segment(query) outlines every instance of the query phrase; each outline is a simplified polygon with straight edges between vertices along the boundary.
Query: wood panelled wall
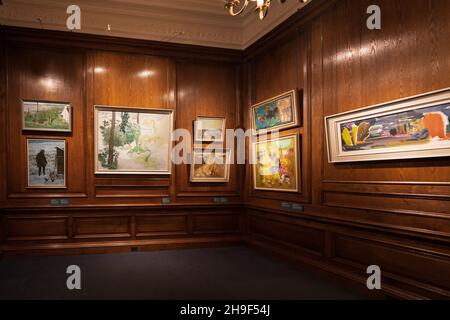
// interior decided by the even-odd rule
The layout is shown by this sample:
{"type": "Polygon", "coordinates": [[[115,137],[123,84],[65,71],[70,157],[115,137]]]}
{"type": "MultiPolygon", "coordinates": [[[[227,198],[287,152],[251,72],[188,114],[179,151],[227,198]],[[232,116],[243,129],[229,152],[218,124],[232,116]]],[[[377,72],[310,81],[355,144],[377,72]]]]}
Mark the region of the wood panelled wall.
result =
{"type": "Polygon", "coordinates": [[[303,194],[261,193],[252,191],[250,184],[246,187],[246,223],[250,243],[339,276],[353,281],[365,291],[366,268],[372,264],[381,266],[384,293],[403,298],[450,298],[450,162],[448,158],[343,164],[328,164],[324,131],[324,117],[334,114],[443,88],[450,87],[450,42],[450,2],[435,0],[379,0],[374,2],[382,9],[382,29],[371,31],[366,28],[367,7],[375,1],[363,0],[332,1],[328,9],[307,22],[299,19],[290,26],[291,33],[286,26],[268,37],[247,52],[247,67],[250,71],[245,106],[295,88],[303,93],[303,127],[297,130],[302,136],[303,194]],[[304,213],[296,213],[282,210],[283,201],[292,201],[304,204],[304,213]]]}
{"type": "Polygon", "coordinates": [[[136,41],[109,39],[98,48],[92,46],[92,40],[106,41],[101,37],[67,35],[55,32],[43,32],[5,27],[2,31],[2,86],[1,123],[2,155],[1,172],[2,248],[5,253],[24,252],[83,252],[99,250],[129,250],[133,247],[207,245],[240,242],[241,216],[240,177],[236,168],[232,169],[229,183],[212,184],[190,183],[188,166],[173,166],[172,175],[94,175],[94,105],[102,105],[165,109],[174,109],[174,127],[192,130],[194,119],[198,116],[226,116],[228,129],[239,126],[239,91],[237,79],[240,75],[240,54],[228,50],[218,51],[201,48],[182,46],[176,49],[176,58],[165,52],[173,46],[136,41]],[[26,139],[61,137],[67,140],[67,189],[27,189],[26,139]],[[68,134],[31,132],[21,131],[21,99],[70,102],[73,108],[73,132],[68,134]],[[216,204],[213,199],[222,195],[228,200],[228,204],[216,204]],[[170,198],[170,204],[162,204],[162,198],[170,198]],[[140,75],[146,70],[151,72],[147,78],[140,75]],[[55,200],[64,200],[64,205],[55,204],[55,200]]]}
{"type": "Polygon", "coordinates": [[[327,162],[323,117],[334,114],[450,86],[450,43],[450,3],[439,0],[376,0],[382,11],[382,29],[371,31],[366,28],[366,10],[373,0],[315,0],[245,52],[79,35],[6,28],[2,29],[0,76],[7,85],[0,86],[1,155],[0,159],[2,204],[0,235],[4,252],[95,252],[141,248],[159,248],[238,243],[242,239],[249,244],[346,280],[366,292],[367,266],[373,264],[381,266],[383,280],[381,293],[404,298],[450,298],[450,163],[449,158],[374,162],[350,164],[331,164],[327,162]],[[250,105],[292,89],[298,89],[302,126],[283,132],[299,134],[301,144],[301,191],[297,193],[253,191],[251,166],[233,167],[228,184],[191,184],[187,166],[177,166],[171,176],[97,176],[93,174],[93,105],[98,104],[174,109],[176,128],[192,129],[192,122],[196,116],[226,116],[228,128],[249,128],[250,105]],[[21,98],[70,101],[74,108],[74,131],[66,136],[69,153],[68,189],[55,192],[26,190],[25,137],[38,135],[22,132],[20,126],[20,102],[21,98]],[[284,210],[285,201],[304,205],[303,213],[284,210]],[[56,79],[56,86],[49,90],[39,81],[50,77],[56,79]],[[136,76],[144,68],[154,71],[153,77],[145,79],[136,76]],[[51,199],[68,199],[67,206],[51,206],[51,199]],[[229,204],[214,204],[214,196],[227,197],[229,204]],[[161,197],[171,198],[171,205],[161,205],[161,197]],[[96,73],[94,68],[103,68],[105,73],[96,73]]]}

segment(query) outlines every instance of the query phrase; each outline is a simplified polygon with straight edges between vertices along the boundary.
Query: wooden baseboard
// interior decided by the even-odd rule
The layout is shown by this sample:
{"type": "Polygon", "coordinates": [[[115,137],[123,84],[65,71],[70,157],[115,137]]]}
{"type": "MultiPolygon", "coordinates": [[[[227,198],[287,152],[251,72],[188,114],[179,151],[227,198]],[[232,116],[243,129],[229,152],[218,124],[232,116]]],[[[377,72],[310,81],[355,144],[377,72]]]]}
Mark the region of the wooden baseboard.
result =
{"type": "Polygon", "coordinates": [[[385,299],[389,298],[415,300],[425,300],[429,298],[413,292],[406,291],[389,285],[382,286],[382,290],[376,291],[371,291],[366,288],[366,279],[360,276],[333,265],[324,259],[316,259],[305,255],[300,251],[293,251],[292,248],[286,247],[266,239],[259,238],[252,236],[248,236],[244,238],[244,243],[249,246],[295,264],[300,267],[311,271],[323,277],[325,277],[330,281],[344,285],[351,288],[370,299],[385,299]]]}
{"type": "Polygon", "coordinates": [[[216,247],[223,247],[243,244],[242,238],[240,234],[232,235],[201,237],[177,238],[166,239],[144,240],[111,241],[93,242],[61,243],[44,244],[10,245],[4,245],[1,249],[4,257],[19,255],[67,255],[90,254],[115,253],[135,251],[147,251],[156,250],[193,248],[216,247]]]}

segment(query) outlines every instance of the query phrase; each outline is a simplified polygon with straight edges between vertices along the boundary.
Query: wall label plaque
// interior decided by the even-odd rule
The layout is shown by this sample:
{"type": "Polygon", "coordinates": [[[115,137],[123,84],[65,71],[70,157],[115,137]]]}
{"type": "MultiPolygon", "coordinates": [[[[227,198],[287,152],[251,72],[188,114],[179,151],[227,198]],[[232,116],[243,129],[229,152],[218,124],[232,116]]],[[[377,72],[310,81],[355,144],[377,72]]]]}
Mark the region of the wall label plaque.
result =
{"type": "Polygon", "coordinates": [[[68,199],[51,199],[50,201],[50,205],[55,206],[66,206],[70,204],[70,200],[68,199]]]}
{"type": "Polygon", "coordinates": [[[223,197],[214,197],[213,200],[214,203],[217,203],[224,204],[229,202],[227,198],[223,197]]]}
{"type": "Polygon", "coordinates": [[[281,207],[282,209],[294,212],[302,212],[304,211],[304,207],[302,204],[286,202],[282,202],[281,205],[281,207]]]}

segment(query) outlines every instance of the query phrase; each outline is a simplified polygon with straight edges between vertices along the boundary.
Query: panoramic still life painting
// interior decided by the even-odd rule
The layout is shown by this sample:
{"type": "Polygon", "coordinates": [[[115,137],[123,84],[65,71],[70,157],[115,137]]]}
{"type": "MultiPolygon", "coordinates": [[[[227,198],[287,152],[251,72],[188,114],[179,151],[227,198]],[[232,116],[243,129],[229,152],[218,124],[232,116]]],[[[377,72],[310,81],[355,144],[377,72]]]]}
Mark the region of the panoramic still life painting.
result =
{"type": "Polygon", "coordinates": [[[298,135],[292,135],[277,139],[267,140],[254,143],[254,151],[255,163],[253,166],[254,189],[258,190],[265,190],[291,192],[298,192],[300,188],[298,168],[298,135]]]}
{"type": "Polygon", "coordinates": [[[252,107],[252,118],[253,128],[257,134],[263,131],[281,130],[299,125],[298,117],[297,98],[296,90],[291,91],[256,105],[252,107]]]}
{"type": "Polygon", "coordinates": [[[230,174],[230,162],[231,152],[227,149],[221,151],[217,150],[213,151],[198,149],[194,149],[192,155],[192,160],[190,174],[190,182],[228,182],[230,174]]]}
{"type": "Polygon", "coordinates": [[[385,106],[380,106],[369,112],[362,110],[334,120],[332,116],[327,119],[330,147],[330,161],[338,162],[341,158],[345,161],[356,161],[375,160],[443,156],[450,155],[450,101],[446,102],[441,100],[445,93],[430,98],[420,97],[420,104],[413,103],[413,107],[409,106],[405,107],[404,103],[398,102],[399,108],[392,106],[387,111],[385,106]]]}
{"type": "Polygon", "coordinates": [[[28,188],[66,188],[66,140],[50,139],[28,139],[27,144],[28,181],[28,188]]]}
{"type": "Polygon", "coordinates": [[[72,109],[70,104],[64,103],[42,102],[34,101],[22,101],[22,130],[44,131],[65,132],[71,132],[72,116],[72,109]]]}
{"type": "Polygon", "coordinates": [[[221,117],[198,117],[194,123],[194,142],[223,142],[225,134],[225,125],[226,119],[221,117]]]}
{"type": "Polygon", "coordinates": [[[140,109],[96,106],[95,111],[95,124],[96,174],[170,174],[171,168],[170,156],[171,148],[172,118],[172,110],[140,109]]]}

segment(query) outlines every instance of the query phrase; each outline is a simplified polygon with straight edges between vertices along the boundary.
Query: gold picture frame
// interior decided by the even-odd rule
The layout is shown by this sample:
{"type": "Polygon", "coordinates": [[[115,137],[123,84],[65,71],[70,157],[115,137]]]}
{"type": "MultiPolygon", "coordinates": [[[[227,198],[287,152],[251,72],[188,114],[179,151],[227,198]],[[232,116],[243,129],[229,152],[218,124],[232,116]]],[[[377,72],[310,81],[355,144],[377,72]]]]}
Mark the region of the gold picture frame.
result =
{"type": "Polygon", "coordinates": [[[251,106],[251,116],[252,122],[251,126],[255,134],[266,133],[277,130],[282,130],[292,128],[301,125],[298,104],[298,90],[292,90],[251,106]]]}
{"type": "Polygon", "coordinates": [[[253,182],[254,190],[259,190],[285,192],[289,192],[296,193],[301,191],[301,173],[299,165],[299,161],[300,157],[299,152],[299,143],[300,139],[298,134],[292,134],[273,139],[267,139],[258,141],[253,143],[253,155],[254,159],[253,170],[253,182]]]}
{"type": "Polygon", "coordinates": [[[231,149],[210,150],[206,151],[201,148],[194,148],[191,155],[190,174],[190,182],[217,183],[224,183],[229,182],[230,178],[231,153],[231,149]],[[215,159],[221,159],[216,163],[215,159]],[[209,158],[207,153],[211,154],[209,158]],[[214,159],[210,158],[214,157],[214,159]]]}

